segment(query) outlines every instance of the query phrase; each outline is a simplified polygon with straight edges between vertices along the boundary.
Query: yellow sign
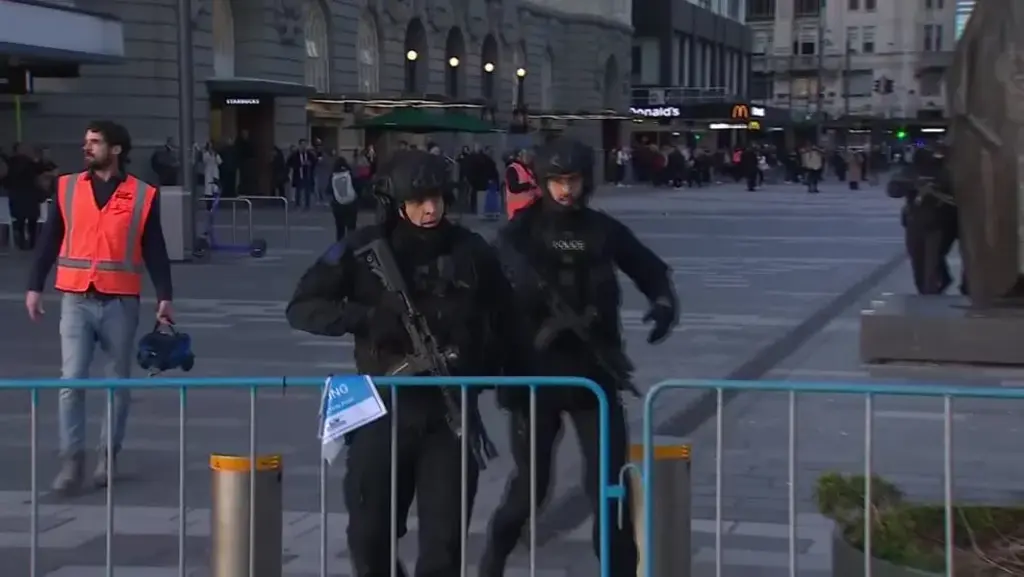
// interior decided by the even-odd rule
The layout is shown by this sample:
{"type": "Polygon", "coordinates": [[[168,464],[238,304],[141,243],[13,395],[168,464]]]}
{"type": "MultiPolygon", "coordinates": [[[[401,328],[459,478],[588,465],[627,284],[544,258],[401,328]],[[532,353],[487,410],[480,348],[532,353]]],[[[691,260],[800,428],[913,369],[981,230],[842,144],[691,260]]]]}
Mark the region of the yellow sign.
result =
{"type": "Polygon", "coordinates": [[[736,119],[747,120],[750,116],[750,110],[748,106],[742,104],[738,104],[733,106],[731,113],[731,118],[736,119]]]}
{"type": "Polygon", "coordinates": [[[757,130],[761,130],[761,126],[759,121],[749,121],[747,126],[748,130],[757,131],[757,130]]]}

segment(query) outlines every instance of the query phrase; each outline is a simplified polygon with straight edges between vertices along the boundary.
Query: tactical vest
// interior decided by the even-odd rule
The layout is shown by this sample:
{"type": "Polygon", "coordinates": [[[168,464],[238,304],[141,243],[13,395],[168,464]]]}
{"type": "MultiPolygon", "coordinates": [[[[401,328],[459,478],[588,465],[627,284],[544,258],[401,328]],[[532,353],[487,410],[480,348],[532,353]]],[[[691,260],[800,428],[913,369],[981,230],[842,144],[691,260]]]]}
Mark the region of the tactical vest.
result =
{"type": "Polygon", "coordinates": [[[606,316],[609,308],[618,308],[619,290],[611,247],[602,230],[585,215],[570,228],[561,228],[540,223],[534,241],[534,260],[539,272],[562,293],[563,298],[580,313],[585,313],[589,309],[606,316]]]}

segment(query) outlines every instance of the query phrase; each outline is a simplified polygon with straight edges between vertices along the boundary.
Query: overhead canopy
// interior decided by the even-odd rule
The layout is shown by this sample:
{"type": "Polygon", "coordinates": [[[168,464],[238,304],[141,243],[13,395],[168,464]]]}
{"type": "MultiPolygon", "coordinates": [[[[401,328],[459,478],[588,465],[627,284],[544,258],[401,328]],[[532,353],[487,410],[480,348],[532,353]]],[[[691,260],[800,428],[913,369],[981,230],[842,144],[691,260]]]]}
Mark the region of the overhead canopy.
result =
{"type": "Polygon", "coordinates": [[[262,96],[305,97],[313,96],[316,92],[315,87],[299,83],[257,78],[231,77],[214,77],[206,80],[207,90],[212,93],[252,96],[262,96]]]}
{"type": "Polygon", "coordinates": [[[47,62],[92,63],[118,62],[124,58],[124,35],[122,21],[112,16],[62,5],[24,0],[0,1],[0,54],[29,61],[38,60],[47,62]]]}
{"type": "Polygon", "coordinates": [[[418,108],[403,108],[384,114],[380,115],[356,124],[355,128],[366,129],[378,129],[417,133],[442,132],[486,133],[496,131],[494,127],[488,123],[472,116],[455,112],[435,112],[430,110],[418,108]]]}

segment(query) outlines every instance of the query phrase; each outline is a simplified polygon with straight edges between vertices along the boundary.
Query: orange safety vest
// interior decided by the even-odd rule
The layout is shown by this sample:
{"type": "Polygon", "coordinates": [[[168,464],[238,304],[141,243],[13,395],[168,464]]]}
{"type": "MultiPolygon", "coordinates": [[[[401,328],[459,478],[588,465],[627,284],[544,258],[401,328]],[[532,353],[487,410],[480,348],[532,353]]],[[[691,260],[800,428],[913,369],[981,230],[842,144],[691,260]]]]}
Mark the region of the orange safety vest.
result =
{"type": "Polygon", "coordinates": [[[516,171],[518,179],[520,183],[529,183],[532,187],[525,192],[513,193],[509,188],[508,183],[506,183],[505,198],[507,216],[509,220],[520,210],[524,209],[535,201],[540,196],[541,192],[536,180],[531,172],[525,166],[518,162],[512,162],[511,167],[516,171]]]}
{"type": "Polygon", "coordinates": [[[88,172],[60,176],[57,194],[58,207],[65,226],[64,238],[58,258],[55,287],[63,292],[82,293],[92,290],[109,295],[140,296],[143,280],[142,234],[156,195],[156,188],[130,175],[120,184],[107,204],[101,210],[97,205],[88,172]]]}

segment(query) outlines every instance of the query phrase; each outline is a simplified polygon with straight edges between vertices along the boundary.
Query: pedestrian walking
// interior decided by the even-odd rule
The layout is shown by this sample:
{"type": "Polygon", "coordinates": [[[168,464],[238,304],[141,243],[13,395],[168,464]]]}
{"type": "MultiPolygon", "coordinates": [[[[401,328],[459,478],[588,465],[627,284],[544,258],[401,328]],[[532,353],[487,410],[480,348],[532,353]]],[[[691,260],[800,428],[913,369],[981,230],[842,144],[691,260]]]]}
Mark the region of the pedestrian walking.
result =
{"type": "MultiPolygon", "coordinates": [[[[172,288],[170,263],[160,222],[158,189],[125,171],[132,143],[125,127],[110,121],[95,121],[86,130],[83,148],[87,171],[59,177],[56,197],[50,208],[37,257],[31,272],[26,299],[27,312],[33,321],[43,316],[42,291],[50,270],[56,265],[55,288],[62,293],[60,320],[63,379],[86,379],[97,346],[111,358],[112,378],[128,378],[133,360],[143,281],[142,269],[148,269],[158,299],[156,318],[159,323],[172,324],[172,288]]],[[[60,390],[58,406],[62,465],[52,487],[59,493],[71,493],[83,486],[85,461],[85,390],[68,388],[60,390]]],[[[117,459],[125,434],[130,402],[130,390],[122,388],[115,390],[111,428],[112,435],[108,442],[104,425],[93,480],[98,487],[106,486],[108,475],[115,475],[117,459]]]]}

